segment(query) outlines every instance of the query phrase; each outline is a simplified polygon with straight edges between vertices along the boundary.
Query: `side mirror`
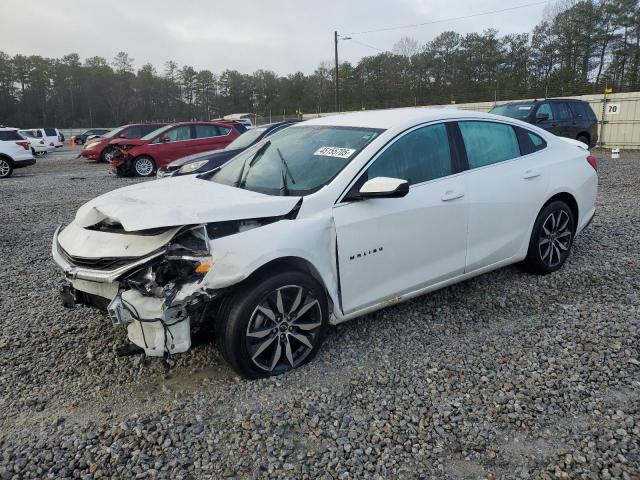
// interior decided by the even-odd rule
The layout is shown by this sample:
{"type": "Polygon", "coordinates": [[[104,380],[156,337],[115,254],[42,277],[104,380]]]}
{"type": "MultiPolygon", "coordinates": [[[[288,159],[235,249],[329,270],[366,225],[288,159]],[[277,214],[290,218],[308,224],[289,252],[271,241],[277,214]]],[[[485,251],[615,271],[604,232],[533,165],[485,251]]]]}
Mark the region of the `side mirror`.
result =
{"type": "Polygon", "coordinates": [[[365,182],[359,190],[359,194],[360,198],[397,198],[406,196],[409,191],[409,184],[406,180],[387,177],[376,177],[365,182]]]}
{"type": "Polygon", "coordinates": [[[547,113],[542,113],[542,112],[536,114],[536,122],[539,123],[545,121],[547,121],[549,118],[549,114],[547,113]]]}
{"type": "Polygon", "coordinates": [[[160,142],[163,143],[167,143],[171,141],[172,140],[168,137],[162,137],[161,139],[160,137],[160,142]]]}

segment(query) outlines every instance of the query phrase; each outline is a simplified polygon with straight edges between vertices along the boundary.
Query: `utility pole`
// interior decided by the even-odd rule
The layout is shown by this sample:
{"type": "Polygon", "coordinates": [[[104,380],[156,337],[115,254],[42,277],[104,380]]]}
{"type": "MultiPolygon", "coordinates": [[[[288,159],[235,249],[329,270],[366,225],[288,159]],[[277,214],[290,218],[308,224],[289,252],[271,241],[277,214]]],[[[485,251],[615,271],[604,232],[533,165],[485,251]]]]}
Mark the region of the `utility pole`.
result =
{"type": "Polygon", "coordinates": [[[335,62],[335,111],[339,113],[339,76],[338,69],[339,65],[338,54],[338,34],[337,29],[334,33],[334,40],[335,62]]]}

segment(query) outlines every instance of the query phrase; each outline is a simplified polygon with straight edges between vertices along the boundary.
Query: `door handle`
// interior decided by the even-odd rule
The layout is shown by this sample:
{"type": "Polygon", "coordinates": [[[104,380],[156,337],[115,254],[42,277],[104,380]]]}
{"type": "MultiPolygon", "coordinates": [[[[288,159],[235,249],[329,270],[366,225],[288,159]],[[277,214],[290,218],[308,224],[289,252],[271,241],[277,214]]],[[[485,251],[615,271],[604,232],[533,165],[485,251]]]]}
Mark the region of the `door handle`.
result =
{"type": "Polygon", "coordinates": [[[556,127],[559,125],[556,123],[552,123],[551,125],[552,127],[556,127]]]}
{"type": "Polygon", "coordinates": [[[541,174],[539,170],[529,169],[528,169],[524,172],[523,177],[525,179],[530,179],[538,177],[541,174]]]}
{"type": "Polygon", "coordinates": [[[460,198],[464,196],[464,192],[457,191],[453,190],[448,190],[442,195],[441,200],[444,202],[454,200],[460,198]]]}

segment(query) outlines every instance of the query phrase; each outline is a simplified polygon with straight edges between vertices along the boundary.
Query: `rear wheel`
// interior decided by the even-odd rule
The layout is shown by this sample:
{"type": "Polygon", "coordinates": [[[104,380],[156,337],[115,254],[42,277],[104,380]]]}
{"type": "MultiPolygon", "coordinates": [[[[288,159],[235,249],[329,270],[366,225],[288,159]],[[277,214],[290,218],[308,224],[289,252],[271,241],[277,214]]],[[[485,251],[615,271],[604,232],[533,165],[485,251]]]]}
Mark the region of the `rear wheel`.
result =
{"type": "Polygon", "coordinates": [[[543,208],[536,220],[532,233],[527,257],[524,262],[525,267],[533,273],[546,274],[556,271],[562,267],[569,255],[575,230],[575,222],[572,211],[564,201],[553,201],[543,208]]]}
{"type": "Polygon", "coordinates": [[[590,146],[590,142],[588,137],[586,135],[582,134],[577,137],[577,140],[585,144],[589,147],[590,146]]]}
{"type": "Polygon", "coordinates": [[[259,278],[248,282],[237,290],[221,309],[216,319],[215,329],[217,346],[236,372],[247,378],[259,378],[281,374],[305,364],[315,356],[325,335],[328,322],[327,300],[324,290],[316,280],[304,273],[296,271],[285,271],[272,276],[259,278]]]}
{"type": "Polygon", "coordinates": [[[141,156],[134,159],[132,163],[132,167],[134,172],[136,176],[143,177],[148,177],[154,174],[156,167],[154,160],[150,157],[146,156],[141,156]]]}
{"type": "Polygon", "coordinates": [[[0,157],[0,178],[7,178],[11,176],[13,169],[11,162],[7,159],[3,157],[0,157]]]}

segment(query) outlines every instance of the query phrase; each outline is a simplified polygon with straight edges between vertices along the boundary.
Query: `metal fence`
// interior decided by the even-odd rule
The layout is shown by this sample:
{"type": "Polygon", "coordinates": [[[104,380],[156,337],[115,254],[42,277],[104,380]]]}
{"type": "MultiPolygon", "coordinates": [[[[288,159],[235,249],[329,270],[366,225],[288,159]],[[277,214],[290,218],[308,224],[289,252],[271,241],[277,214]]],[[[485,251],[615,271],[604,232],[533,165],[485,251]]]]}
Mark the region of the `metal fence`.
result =
{"type": "MultiPolygon", "coordinates": [[[[607,148],[640,149],[640,92],[625,92],[627,93],[593,94],[560,97],[584,100],[589,103],[595,113],[598,120],[599,141],[597,145],[607,148]]],[[[424,106],[429,108],[442,107],[452,107],[464,110],[487,112],[496,105],[500,105],[515,100],[501,100],[486,102],[464,103],[452,105],[434,105],[424,106]]],[[[305,120],[321,116],[332,115],[336,113],[327,113],[323,114],[304,114],[305,120]]],[[[517,99],[521,101],[534,99],[517,99]]]]}

